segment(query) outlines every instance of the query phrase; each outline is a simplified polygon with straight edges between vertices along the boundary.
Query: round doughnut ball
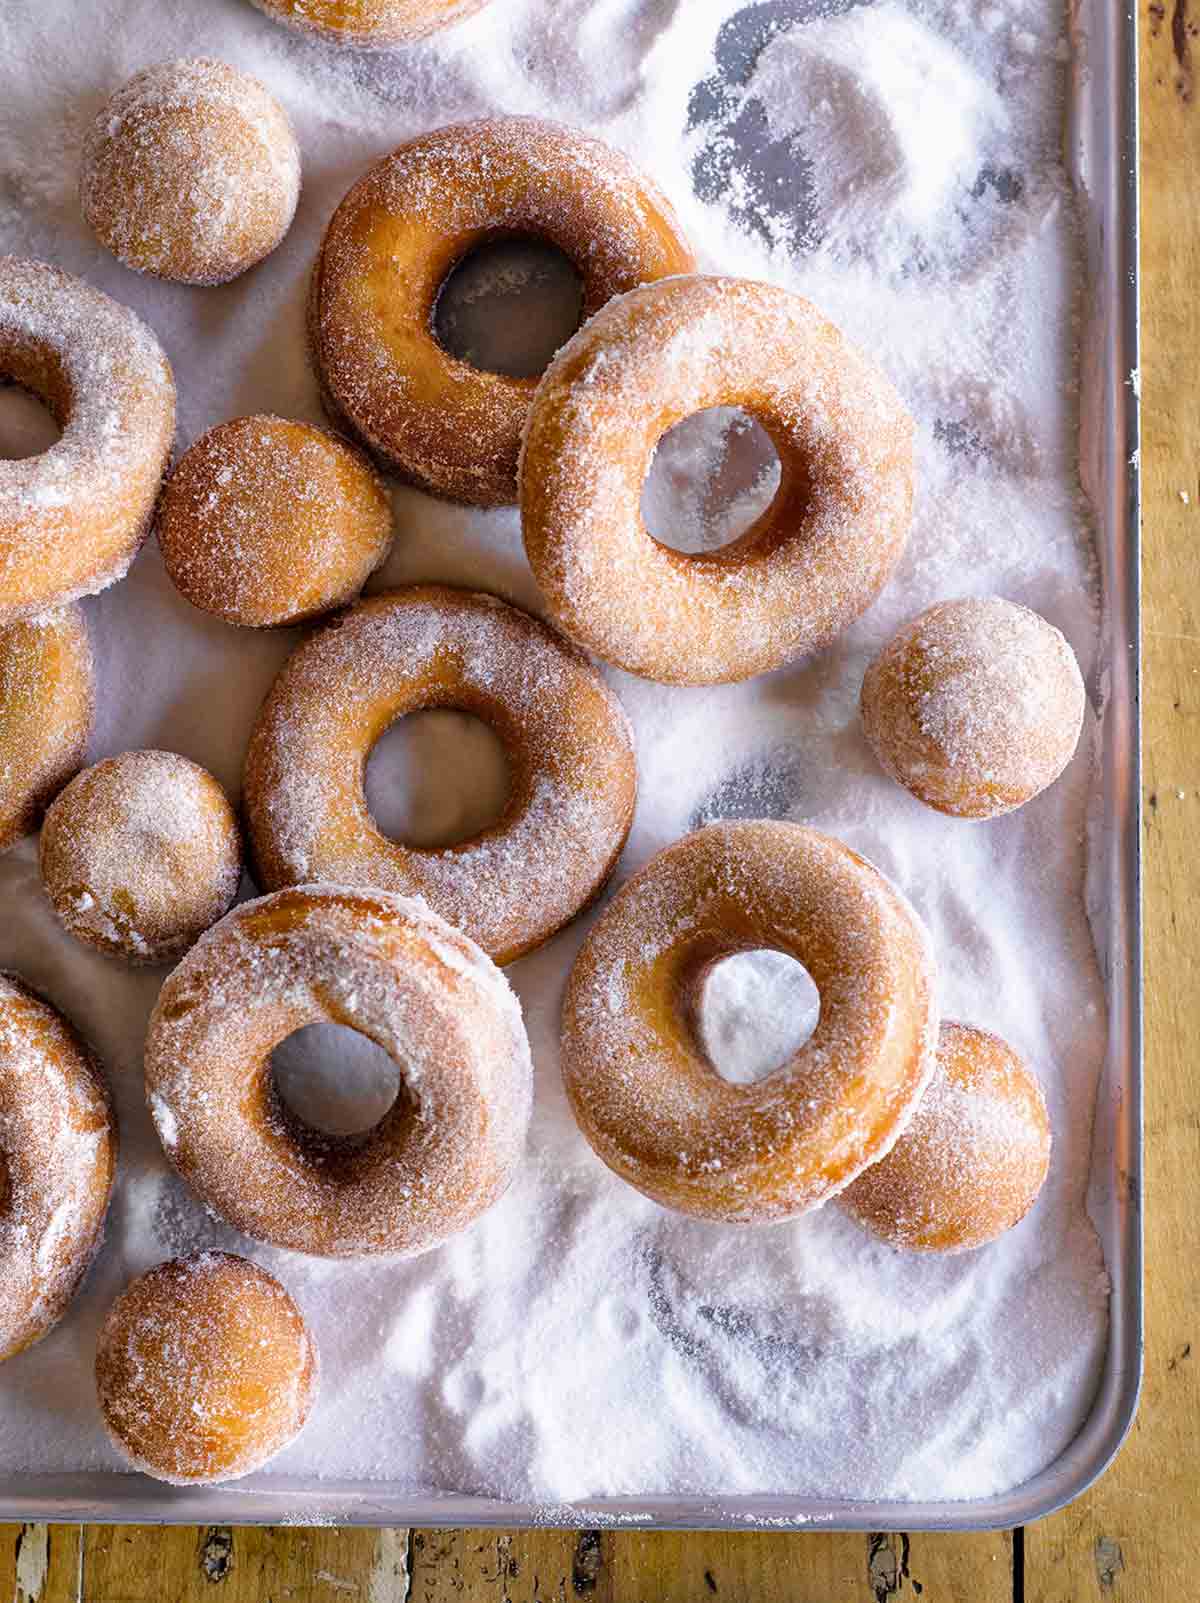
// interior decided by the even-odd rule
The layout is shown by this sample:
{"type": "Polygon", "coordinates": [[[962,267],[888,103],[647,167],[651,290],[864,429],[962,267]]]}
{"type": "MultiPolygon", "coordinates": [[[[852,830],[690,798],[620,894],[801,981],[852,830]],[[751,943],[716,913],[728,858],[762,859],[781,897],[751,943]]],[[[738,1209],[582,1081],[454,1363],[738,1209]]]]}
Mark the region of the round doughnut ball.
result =
{"type": "Polygon", "coordinates": [[[63,608],[0,629],[0,853],[37,827],[44,808],[81,765],[94,718],[94,664],[82,611],[73,603],[63,608]]]}
{"type": "Polygon", "coordinates": [[[40,871],[51,905],[67,930],[79,940],[134,963],[157,963],[176,958],[228,910],[237,892],[242,869],[242,841],[237,821],[222,787],[205,769],[176,753],[142,749],[101,761],[71,780],[47,812],[40,839],[40,871]]]}
{"type": "Polygon", "coordinates": [[[110,98],[90,129],[83,148],[80,195],[85,218],[104,246],[129,268],[178,282],[211,286],[237,277],[273,251],[290,228],[300,192],[299,150],[286,114],[259,80],[216,59],[192,58],[157,63],[138,72],[110,98]]]}
{"type": "Polygon", "coordinates": [[[11,1358],[43,1337],[64,1314],[100,1245],[117,1163],[117,1131],[108,1089],[101,1067],[65,1019],[16,975],[0,972],[0,1361],[11,1358]]]}
{"type": "Polygon", "coordinates": [[[221,1252],[203,1252],[158,1265],[132,1282],[110,1308],[100,1332],[96,1361],[97,1390],[105,1425],[114,1444],[138,1470],[172,1484],[204,1484],[240,1477],[256,1470],[291,1442],[305,1424],[318,1388],[317,1348],[294,1301],[272,1275],[242,1258],[221,1252]]]}
{"type": "Polygon", "coordinates": [[[391,506],[384,487],[363,454],[330,431],[310,424],[271,416],[251,416],[216,426],[191,445],[169,478],[158,509],[158,539],[169,576],[184,597],[195,606],[240,626],[257,627],[293,624],[351,602],[386,556],[392,536],[391,506]]]}
{"type": "Polygon", "coordinates": [[[436,31],[467,18],[483,8],[489,0],[251,0],[265,14],[296,29],[320,36],[328,42],[357,47],[381,47],[418,40],[436,31]]]}
{"type": "Polygon", "coordinates": [[[870,1168],[844,1193],[844,1204],[861,1223],[892,1246],[920,1251],[960,1252],[986,1245],[1016,1224],[1032,1206],[1047,1176],[1051,1149],[1051,1131],[1043,1093],[1037,1079],[1009,1045],[991,1032],[956,1023],[942,1024],[934,1075],[909,1125],[886,1157],[870,1168]]]}
{"type": "Polygon", "coordinates": [[[1022,806],[1055,781],[1073,755],[1081,732],[1086,698],[1082,677],[1072,649],[1061,632],[1034,611],[997,597],[939,602],[902,628],[867,672],[862,686],[861,709],[865,733],[885,771],[925,804],[941,812],[964,818],[991,818],[1022,806]]]}

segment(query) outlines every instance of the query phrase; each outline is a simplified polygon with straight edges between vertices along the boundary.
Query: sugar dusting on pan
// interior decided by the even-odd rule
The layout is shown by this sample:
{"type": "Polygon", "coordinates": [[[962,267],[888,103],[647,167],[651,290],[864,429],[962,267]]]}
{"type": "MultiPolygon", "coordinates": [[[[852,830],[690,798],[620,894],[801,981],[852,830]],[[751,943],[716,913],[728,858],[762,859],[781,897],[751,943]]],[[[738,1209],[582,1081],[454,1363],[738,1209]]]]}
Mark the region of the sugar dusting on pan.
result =
{"type": "MultiPolygon", "coordinates": [[[[324,224],[348,184],[399,140],[449,120],[496,111],[538,113],[587,127],[642,162],[676,205],[706,267],[770,279],[808,295],[881,363],[917,418],[920,489],[911,545],[897,576],[868,614],[824,654],[745,686],[673,691],[611,674],[637,730],[643,798],[618,879],[691,826],[720,817],[787,816],[836,832],[896,880],[929,923],[940,961],[942,1010],[1008,1038],[1043,1077],[1056,1139],[1050,1181],[1033,1212],[997,1246],[944,1261],[898,1255],[864,1235],[835,1204],[800,1222],[756,1231],[710,1227],[664,1213],[603,1170],[574,1129],[556,1076],[560,990],[587,918],[509,971],[524,1005],[538,1069],[534,1124],[525,1169],[502,1204],[437,1255],[399,1266],[331,1266],[255,1247],[210,1218],[167,1170],[140,1092],[141,1038],[162,974],[128,971],[71,943],[42,901],[30,842],[0,860],[0,965],[18,967],[78,1020],[110,1067],[122,1120],[122,1170],[106,1247],[78,1303],[52,1337],[0,1370],[0,1465],[26,1471],[116,1467],[91,1395],[91,1358],[101,1313],[128,1276],[169,1253],[206,1245],[247,1251],[280,1277],[308,1315],[326,1359],[323,1392],[306,1432],[271,1468],[292,1478],[380,1478],[398,1489],[492,1494],[549,1505],[604,1495],[786,1493],[824,1498],[976,1498],[1014,1485],[1056,1457],[1087,1414],[1105,1346],[1108,1294],[1098,1242],[1084,1212],[1092,1112],[1105,1035],[1103,995],[1083,906],[1094,717],[1064,779],[1020,813],[980,826],[929,813],[879,772],[858,726],[856,700],[865,664],[902,621],[943,596],[1000,594],[1040,610],[1070,639],[1090,683],[1098,650],[1094,562],[1074,464],[1076,235],[1073,202],[1060,165],[1066,21],[1054,0],[887,0],[813,8],[806,0],[498,0],[463,26],[401,54],[342,54],[278,28],[242,0],[95,0],[9,0],[0,22],[0,229],[7,249],[54,260],[132,305],[157,331],[176,366],[182,445],[222,418],[258,411],[320,419],[303,345],[304,282],[324,224]],[[209,291],[155,284],[125,272],[89,237],[74,200],[81,134],[116,84],[150,61],[215,54],[259,76],[284,105],[301,141],[305,181],[296,225],[277,253],[243,280],[209,291]]],[[[149,547],[124,583],[87,607],[102,676],[93,758],[135,746],[178,748],[235,788],[255,708],[297,634],[237,633],[178,599],[149,547]]],[[[418,579],[463,583],[538,608],[514,512],[477,513],[396,489],[398,541],[372,588],[418,579]]],[[[760,1073],[811,1025],[812,998],[802,971],[743,962],[710,988],[705,1033],[732,1078],[760,1073]],[[768,1011],[771,1036],[743,1027],[768,1011]]],[[[759,495],[772,470],[751,430],[718,413],[663,459],[654,518],[691,517],[679,544],[717,539],[725,495],[759,495]]],[[[419,792],[427,815],[446,804],[423,772],[419,792]]]]}

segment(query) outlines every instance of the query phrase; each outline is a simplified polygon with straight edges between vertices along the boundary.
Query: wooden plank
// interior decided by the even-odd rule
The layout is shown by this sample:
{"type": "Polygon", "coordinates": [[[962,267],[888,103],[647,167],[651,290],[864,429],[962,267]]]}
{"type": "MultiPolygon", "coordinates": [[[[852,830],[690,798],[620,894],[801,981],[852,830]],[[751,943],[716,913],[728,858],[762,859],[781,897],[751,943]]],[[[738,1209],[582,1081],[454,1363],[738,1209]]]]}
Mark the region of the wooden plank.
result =
{"type": "Polygon", "coordinates": [[[1147,1345],[1143,1395],[1136,1428],[1114,1467],[1085,1499],[1025,1532],[1027,1603],[1111,1603],[1191,1596],[1200,1526],[1200,1267],[1195,1248],[1194,1176],[1200,1168],[1200,1110],[1195,1077],[1195,1043],[1200,1033],[1200,991],[1196,932],[1200,925],[1200,887],[1195,850],[1200,821],[1200,304],[1194,292],[1200,267],[1200,177],[1195,158],[1200,129],[1192,79],[1200,14],[1194,0],[1142,0],[1142,206],[1144,465],[1145,766],[1146,1045],[1147,1345]]]}
{"type": "Polygon", "coordinates": [[[701,1603],[880,1603],[899,1596],[927,1603],[1013,1603],[1012,1540],[1007,1534],[955,1537],[889,1534],[781,1533],[501,1532],[478,1530],[418,1530],[413,1533],[411,1603],[701,1603]]]}
{"type": "Polygon", "coordinates": [[[284,1527],[186,1527],[86,1526],[79,1603],[217,1603],[384,1603],[403,1603],[408,1594],[407,1531],[284,1527]]]}
{"type": "Polygon", "coordinates": [[[0,1603],[62,1603],[74,1603],[78,1596],[81,1537],[82,1527],[76,1525],[0,1524],[0,1603]]]}

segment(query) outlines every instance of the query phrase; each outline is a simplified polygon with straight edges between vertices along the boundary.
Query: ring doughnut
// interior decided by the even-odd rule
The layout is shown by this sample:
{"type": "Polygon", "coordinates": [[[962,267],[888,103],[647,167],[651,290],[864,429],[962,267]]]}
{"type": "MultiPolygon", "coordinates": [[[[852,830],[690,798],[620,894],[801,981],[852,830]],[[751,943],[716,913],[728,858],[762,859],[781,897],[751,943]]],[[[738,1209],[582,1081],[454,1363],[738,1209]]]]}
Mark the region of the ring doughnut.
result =
{"type": "Polygon", "coordinates": [[[893,1246],[915,1251],[959,1253],[990,1243],[1020,1221],[1033,1205],[1048,1173],[1052,1139],[1044,1095],[1035,1076],[1006,1042],[987,1031],[948,1021],[941,1026],[935,1071],[908,1127],[884,1159],[868,1168],[844,1194],[843,1203],[859,1222],[893,1246]]]}
{"type": "Polygon", "coordinates": [[[0,972],[0,1361],[12,1357],[44,1336],[61,1319],[100,1245],[117,1159],[117,1132],[109,1092],[99,1065],[66,1020],[17,976],[0,972]]]}
{"type": "Polygon", "coordinates": [[[39,840],[39,869],[49,902],[66,930],[78,940],[134,964],[161,963],[177,957],[228,910],[236,895],[242,871],[242,838],[236,818],[220,783],[199,765],[174,752],[141,749],[103,760],[74,777],[48,808],[39,840]]]}
{"type": "Polygon", "coordinates": [[[492,596],[430,585],[406,588],[367,599],[309,638],[288,660],[264,703],[249,744],[244,777],[244,803],[258,882],[267,890],[311,880],[370,885],[423,898],[503,965],[544,942],[596,896],[614,867],[632,823],[637,777],[632,732],[618,701],[589,662],[539,621],[492,596]],[[511,788],[507,808],[497,824],[458,845],[426,850],[391,842],[374,826],[363,791],[364,766],[371,748],[392,722],[408,713],[435,707],[462,709],[488,722],[504,743],[510,760],[511,788]]]}
{"type": "Polygon", "coordinates": [[[35,614],[52,605],[100,591],[125,575],[146,534],[174,436],[175,392],[170,366],[152,331],[132,311],[87,284],[44,263],[0,256],[0,382],[15,382],[42,400],[62,430],[62,437],[41,456],[0,463],[0,622],[35,614]]]}
{"type": "Polygon", "coordinates": [[[203,936],[166,980],[150,1022],[145,1059],[147,1097],[161,1140],[174,1165],[210,1208],[239,1229],[263,1241],[319,1256],[416,1255],[463,1229],[504,1194],[522,1155],[532,1096],[531,1061],[519,1005],[503,977],[480,949],[419,901],[375,891],[325,885],[291,888],[239,906],[203,936]],[[323,1135],[288,1110],[275,1090],[269,1055],[289,1034],[318,1021],[354,1028],[386,1051],[401,1069],[405,1088],[385,1117],[363,1138],[323,1135]]]}
{"type": "Polygon", "coordinates": [[[927,935],[907,900],[871,865],[834,838],[793,823],[759,821],[713,824],[669,846],[621,888],[584,943],[568,981],[563,1018],[562,1061],[566,1090],[581,1130],[601,1159],[623,1179],[664,1206],[715,1221],[761,1222],[787,1218],[825,1202],[887,1151],[907,1122],[933,1069],[937,1031],[934,966],[927,935]],[[722,1080],[699,1049],[689,1017],[709,968],[735,952],[764,948],[784,951],[806,966],[821,995],[821,1012],[816,1031],[787,1064],[757,1084],[737,1085],[722,1080]]]}
{"type": "Polygon", "coordinates": [[[251,0],[269,17],[299,30],[319,35],[328,42],[359,47],[382,47],[419,40],[436,31],[468,18],[488,4],[490,0],[251,0]]]}
{"type": "Polygon", "coordinates": [[[392,513],[386,490],[362,453],[330,431],[312,424],[265,415],[230,420],[209,430],[188,448],[166,481],[158,508],[157,535],[167,573],[178,590],[193,605],[243,628],[292,625],[355,600],[367,578],[385,560],[392,538],[392,513]]]}
{"type": "Polygon", "coordinates": [[[761,674],[829,643],[870,605],[896,566],[906,542],[912,507],[913,425],[897,394],[882,374],[804,299],[764,283],[697,275],[648,284],[608,304],[563,347],[541,380],[529,416],[522,455],[520,494],[525,549],[552,618],[566,633],[610,663],[650,679],[673,684],[717,684],[761,674]],[[717,406],[741,408],[760,422],[781,458],[781,482],[772,504],[740,537],[716,551],[684,555],[651,537],[640,512],[643,486],[658,440],[683,418],[717,406]]]}
{"type": "Polygon", "coordinates": [[[78,605],[71,604],[28,620],[0,626],[0,853],[36,828],[46,806],[81,766],[94,720],[95,669],[83,614],[78,605]]]}
{"type": "Polygon", "coordinates": [[[480,370],[452,356],[438,344],[433,332],[434,310],[441,288],[456,265],[481,245],[511,237],[534,237],[554,244],[569,258],[582,278],[584,317],[638,283],[690,269],[693,258],[666,199],[625,157],[592,138],[552,123],[520,117],[485,120],[442,128],[403,145],[369,171],[341,202],[326,232],[312,280],[309,339],[327,410],[335,422],[360,437],[388,467],[433,493],[484,506],[515,503],[520,436],[537,381],[480,370]]]}
{"type": "Polygon", "coordinates": [[[179,283],[214,286],[238,277],[278,247],[292,222],[300,193],[300,156],[294,133],[283,109],[258,79],[218,59],[188,58],[154,63],[136,73],[109,98],[86,137],[81,164],[80,197],[85,218],[101,243],[128,268],[179,283]]]}
{"type": "Polygon", "coordinates": [[[1036,612],[1000,598],[969,598],[936,603],[901,629],[867,671],[860,696],[864,731],[883,769],[927,806],[949,815],[975,819],[992,818],[1022,806],[1055,781],[1075,753],[1082,727],[1087,697],[1077,661],[1064,635],[1036,612]]]}
{"type": "Polygon", "coordinates": [[[157,1265],[130,1283],[109,1310],[99,1335],[96,1359],[97,1394],[110,1440],[135,1468],[170,1484],[204,1484],[238,1478],[263,1465],[300,1433],[316,1397],[319,1365],[316,1346],[294,1301],[275,1277],[238,1255],[207,1251],[157,1265]]]}

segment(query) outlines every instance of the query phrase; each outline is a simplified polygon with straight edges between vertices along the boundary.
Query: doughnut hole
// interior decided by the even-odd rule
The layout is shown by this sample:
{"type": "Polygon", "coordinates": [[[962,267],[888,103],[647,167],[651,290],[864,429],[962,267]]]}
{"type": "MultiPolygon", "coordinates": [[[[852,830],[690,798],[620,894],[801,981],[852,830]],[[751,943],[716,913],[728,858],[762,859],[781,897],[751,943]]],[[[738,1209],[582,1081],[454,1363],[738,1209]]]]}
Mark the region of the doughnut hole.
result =
{"type": "Polygon", "coordinates": [[[559,348],[576,332],[582,321],[584,294],[582,278],[566,254],[551,243],[535,238],[515,237],[489,242],[468,253],[451,271],[439,292],[434,311],[434,335],[447,353],[478,369],[519,379],[535,377],[543,372],[559,348]]]}
{"type": "Polygon", "coordinates": [[[141,1471],[172,1484],[207,1484],[239,1477],[259,1468],[292,1440],[303,1427],[315,1398],[318,1379],[318,1352],[295,1303],[274,1276],[243,1259],[227,1253],[204,1252],[158,1265],[133,1281],[111,1307],[100,1331],[96,1360],[96,1386],[104,1421],[114,1445],[141,1471]]]}
{"type": "Polygon", "coordinates": [[[781,1069],[815,1032],[820,1016],[820,994],[808,970],[790,954],[770,949],[735,952],[706,965],[696,981],[691,1002],[691,1023],[699,1045],[720,1078],[734,1084],[752,1084],[781,1069]]]}
{"type": "Polygon", "coordinates": [[[1044,1097],[1037,1079],[1008,1044],[992,1033],[952,1022],[941,1025],[935,1071],[912,1119],[888,1155],[864,1172],[844,1194],[844,1205],[860,1223],[893,1247],[918,1251],[956,1253],[986,1245],[1014,1226],[1031,1208],[1045,1180],[1051,1153],[1051,1131],[1044,1097]]]}
{"type": "Polygon", "coordinates": [[[274,1049],[270,1062],[275,1091],[281,1103],[305,1131],[345,1139],[368,1136],[388,1115],[403,1092],[400,1070],[392,1056],[370,1038],[349,1027],[331,1023],[313,1023],[295,1031],[274,1049]]]}
{"type": "Polygon", "coordinates": [[[17,461],[45,454],[61,437],[62,431],[50,408],[42,398],[8,380],[0,372],[0,460],[17,461]]]}
{"type": "Polygon", "coordinates": [[[768,433],[756,419],[739,407],[718,406],[706,409],[683,419],[663,435],[653,453],[642,491],[641,513],[648,532],[661,544],[687,555],[717,550],[744,535],[771,507],[780,486],[782,471],[779,455],[768,433]]]}
{"type": "Polygon", "coordinates": [[[367,760],[364,788],[370,813],[379,831],[396,843],[427,850],[457,845],[475,838],[502,820],[512,789],[511,763],[504,743],[487,722],[471,713],[449,708],[433,708],[408,714],[394,722],[377,741],[367,760]]]}

